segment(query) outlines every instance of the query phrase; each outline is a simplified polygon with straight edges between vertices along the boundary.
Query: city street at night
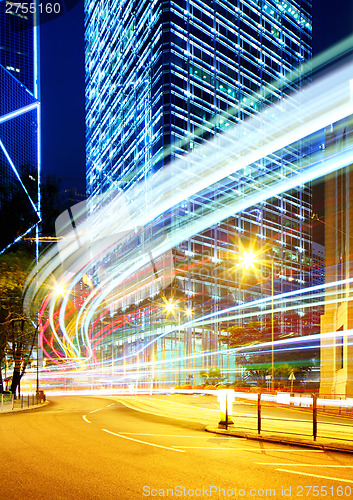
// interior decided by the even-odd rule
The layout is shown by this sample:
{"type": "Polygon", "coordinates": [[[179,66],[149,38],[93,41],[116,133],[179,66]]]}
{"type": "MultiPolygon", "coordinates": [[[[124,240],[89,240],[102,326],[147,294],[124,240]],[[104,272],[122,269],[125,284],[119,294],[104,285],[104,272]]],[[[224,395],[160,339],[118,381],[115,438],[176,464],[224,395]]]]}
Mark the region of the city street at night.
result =
{"type": "Polygon", "coordinates": [[[353,499],[353,99],[353,0],[128,0],[71,0],[18,2],[0,0],[0,433],[1,500],[132,500],[148,498],[353,499]]]}

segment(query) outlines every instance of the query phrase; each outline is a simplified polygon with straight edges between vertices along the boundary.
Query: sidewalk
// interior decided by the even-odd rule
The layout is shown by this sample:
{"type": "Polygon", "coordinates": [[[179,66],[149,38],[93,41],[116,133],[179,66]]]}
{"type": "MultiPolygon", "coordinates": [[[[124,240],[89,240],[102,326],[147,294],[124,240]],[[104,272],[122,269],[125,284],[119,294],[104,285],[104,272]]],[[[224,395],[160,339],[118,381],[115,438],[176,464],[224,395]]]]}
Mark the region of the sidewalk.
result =
{"type": "Polygon", "coordinates": [[[340,439],[336,441],[334,438],[327,438],[319,437],[314,441],[312,436],[297,435],[293,434],[288,434],[278,431],[262,431],[259,435],[257,431],[248,429],[240,429],[233,425],[229,425],[227,429],[221,429],[214,425],[206,426],[206,431],[214,433],[255,440],[269,442],[276,442],[282,444],[315,448],[326,450],[339,451],[353,453],[353,440],[349,441],[340,439]]]}
{"type": "Polygon", "coordinates": [[[33,405],[21,407],[19,406],[12,408],[12,405],[4,405],[2,410],[0,406],[0,415],[10,413],[15,413],[23,411],[26,411],[34,409],[43,407],[49,404],[49,401],[45,401],[45,402],[33,405]]]}
{"type": "Polygon", "coordinates": [[[113,398],[133,410],[185,421],[196,422],[205,425],[205,430],[209,432],[243,438],[277,443],[295,446],[300,446],[353,453],[353,423],[349,423],[340,425],[335,425],[328,422],[317,422],[317,440],[313,440],[313,425],[311,420],[294,419],[273,417],[263,417],[261,431],[258,435],[256,415],[246,415],[233,411],[233,424],[228,425],[228,429],[217,428],[220,415],[219,410],[194,406],[190,411],[190,405],[171,400],[167,401],[156,398],[143,396],[125,396],[113,398]]]}

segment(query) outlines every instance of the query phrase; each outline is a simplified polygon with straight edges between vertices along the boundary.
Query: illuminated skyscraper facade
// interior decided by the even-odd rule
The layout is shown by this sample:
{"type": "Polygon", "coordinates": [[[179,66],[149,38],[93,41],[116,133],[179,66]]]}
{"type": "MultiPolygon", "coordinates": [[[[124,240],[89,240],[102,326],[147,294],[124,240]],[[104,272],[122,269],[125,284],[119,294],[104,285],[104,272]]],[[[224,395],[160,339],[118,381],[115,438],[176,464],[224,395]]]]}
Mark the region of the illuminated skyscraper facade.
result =
{"type": "MultiPolygon", "coordinates": [[[[176,0],[105,1],[85,0],[86,75],[87,193],[92,200],[111,187],[125,189],[137,182],[142,182],[162,166],[196,148],[200,142],[227,129],[287,94],[298,89],[304,82],[301,77],[291,78],[291,71],[311,58],[311,0],[176,0]]],[[[311,235],[308,223],[311,215],[311,194],[309,188],[303,186],[297,191],[281,195],[234,217],[183,243],[175,252],[178,291],[184,302],[199,314],[218,310],[228,304],[241,304],[253,298],[270,294],[273,286],[278,293],[307,283],[311,260],[311,235]],[[245,280],[230,260],[255,243],[256,249],[266,245],[268,263],[274,261],[274,276],[271,283],[270,265],[262,264],[262,283],[253,276],[245,280]]],[[[210,328],[182,331],[178,339],[164,339],[165,345],[146,356],[156,361],[166,349],[172,357],[178,343],[182,342],[181,353],[191,355],[197,351],[211,351],[218,348],[218,335],[228,324],[215,324],[210,328]]],[[[138,308],[138,317],[145,316],[142,334],[140,325],[117,333],[119,347],[133,350],[133,346],[154,335],[155,320],[151,308],[138,308]]],[[[285,166],[301,160],[305,151],[299,146],[270,156],[248,168],[249,182],[255,170],[270,168],[273,163],[285,166]]],[[[182,381],[195,380],[199,367],[208,368],[220,362],[215,356],[202,357],[202,366],[195,367],[195,359],[183,368],[182,381]]],[[[200,200],[189,201],[179,210],[191,212],[200,206],[200,200]]],[[[221,189],[237,189],[229,178],[221,189]]],[[[282,320],[284,326],[290,322],[284,313],[282,320]]],[[[221,367],[225,373],[231,371],[229,365],[221,367]]],[[[177,209],[172,216],[178,221],[177,209]]],[[[214,190],[208,197],[218,196],[214,190]]],[[[206,195],[201,203],[208,203],[206,195]]]]}
{"type": "MultiPolygon", "coordinates": [[[[333,289],[327,289],[327,300],[325,304],[325,312],[321,317],[321,333],[328,335],[321,338],[321,378],[320,391],[323,397],[329,397],[341,398],[353,396],[353,347],[349,334],[353,326],[353,317],[350,282],[353,273],[352,262],[351,236],[353,229],[353,185],[352,164],[326,177],[325,188],[325,254],[326,273],[325,280],[327,284],[337,283],[333,289]]],[[[351,147],[353,135],[351,117],[327,127],[325,135],[325,153],[328,154],[351,147]]]]}
{"type": "Polygon", "coordinates": [[[38,28],[35,24],[35,18],[33,14],[23,15],[13,2],[0,2],[0,147],[0,207],[3,224],[0,239],[0,251],[35,226],[39,219],[39,172],[40,168],[39,141],[39,103],[38,28]]]}

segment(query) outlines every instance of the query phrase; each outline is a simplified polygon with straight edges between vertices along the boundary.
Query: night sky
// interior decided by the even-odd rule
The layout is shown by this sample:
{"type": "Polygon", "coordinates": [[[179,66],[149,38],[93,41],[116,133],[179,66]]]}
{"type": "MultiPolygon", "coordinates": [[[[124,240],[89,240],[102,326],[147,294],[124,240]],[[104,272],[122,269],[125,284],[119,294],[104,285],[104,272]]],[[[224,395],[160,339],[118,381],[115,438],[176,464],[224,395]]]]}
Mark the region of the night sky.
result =
{"type": "MultiPolygon", "coordinates": [[[[80,0],[78,4],[62,16],[46,23],[41,26],[41,90],[42,112],[42,174],[44,178],[53,174],[61,180],[62,189],[73,185],[81,193],[85,193],[85,136],[84,113],[84,51],[83,28],[83,0],[80,0]]],[[[340,0],[336,2],[329,0],[313,0],[313,49],[314,55],[353,32],[353,15],[352,0],[340,0]]]]}
{"type": "Polygon", "coordinates": [[[84,111],[84,43],[83,20],[83,0],[80,0],[77,5],[62,16],[41,25],[41,40],[40,45],[41,63],[42,157],[42,177],[55,175],[58,179],[62,179],[61,184],[62,189],[72,186],[76,187],[79,192],[85,193],[85,134],[84,111]]]}

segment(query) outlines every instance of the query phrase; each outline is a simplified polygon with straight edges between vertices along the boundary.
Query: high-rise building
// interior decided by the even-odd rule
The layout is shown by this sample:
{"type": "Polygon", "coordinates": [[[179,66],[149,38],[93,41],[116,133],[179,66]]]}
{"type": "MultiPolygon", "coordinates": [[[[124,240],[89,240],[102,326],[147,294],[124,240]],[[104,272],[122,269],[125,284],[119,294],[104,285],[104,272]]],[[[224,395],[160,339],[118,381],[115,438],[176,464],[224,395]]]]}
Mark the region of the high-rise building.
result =
{"type": "MultiPolygon", "coordinates": [[[[351,230],[353,230],[353,182],[352,165],[327,176],[325,184],[325,281],[331,287],[326,290],[327,298],[325,305],[325,312],[321,317],[321,333],[326,334],[321,337],[321,371],[320,392],[323,397],[329,397],[341,398],[353,396],[353,366],[352,362],[353,348],[348,331],[352,329],[353,322],[350,279],[353,273],[351,257],[352,253],[351,230]],[[333,282],[337,285],[332,287],[333,282]]],[[[325,154],[351,147],[353,134],[351,118],[336,123],[327,128],[325,138],[325,154]]]]}
{"type": "Polygon", "coordinates": [[[2,230],[0,236],[0,252],[15,240],[34,228],[39,219],[39,171],[40,167],[39,144],[39,101],[38,28],[34,14],[23,14],[21,4],[10,2],[0,2],[0,159],[0,206],[2,225],[2,230]]]}
{"type": "MultiPolygon", "coordinates": [[[[300,73],[301,65],[311,57],[311,0],[125,0],[85,0],[87,190],[92,201],[111,187],[126,189],[138,182],[142,183],[157,170],[177,158],[197,148],[199,143],[233,126],[289,93],[301,87],[308,76],[300,73]],[[291,73],[293,69],[298,69],[295,79],[291,73]]],[[[187,305],[199,315],[221,309],[227,305],[242,304],[251,299],[303,286],[310,280],[311,250],[311,194],[309,186],[301,186],[298,190],[280,195],[233,217],[186,241],[175,250],[175,265],[178,270],[174,289],[170,293],[180,299],[178,316],[171,320],[178,323],[187,305]],[[246,279],[234,267],[235,257],[251,246],[257,249],[266,247],[260,282],[255,275],[246,279]]],[[[228,359],[218,355],[195,358],[195,352],[213,352],[219,348],[218,334],[232,323],[220,322],[207,326],[192,328],[178,328],[174,336],[164,337],[147,348],[139,361],[162,361],[169,357],[189,356],[188,360],[179,362],[178,370],[182,372],[174,381],[195,383],[199,379],[199,370],[219,366],[231,381],[235,370],[228,359]]],[[[155,305],[141,304],[134,309],[113,312],[124,317],[121,328],[114,329],[111,352],[128,353],[148,342],[163,330],[155,305]]],[[[272,155],[248,167],[247,174],[250,182],[255,171],[270,169],[273,164],[286,166],[300,161],[305,153],[301,144],[272,155]]],[[[218,195],[214,190],[198,200],[188,200],[180,210],[190,212],[218,195]]],[[[216,189],[237,189],[231,178],[216,189]]],[[[284,330],[291,321],[284,311],[280,317],[284,330]]],[[[172,380],[174,376],[163,371],[164,380],[172,380]]],[[[179,211],[175,210],[173,216],[177,224],[179,211]]]]}

